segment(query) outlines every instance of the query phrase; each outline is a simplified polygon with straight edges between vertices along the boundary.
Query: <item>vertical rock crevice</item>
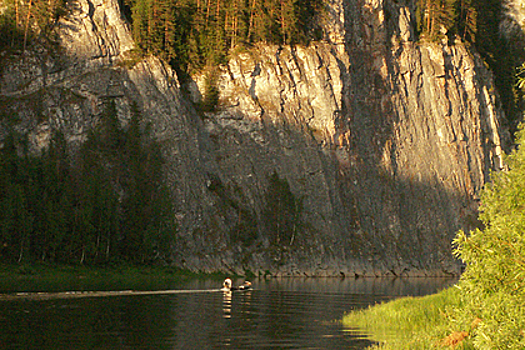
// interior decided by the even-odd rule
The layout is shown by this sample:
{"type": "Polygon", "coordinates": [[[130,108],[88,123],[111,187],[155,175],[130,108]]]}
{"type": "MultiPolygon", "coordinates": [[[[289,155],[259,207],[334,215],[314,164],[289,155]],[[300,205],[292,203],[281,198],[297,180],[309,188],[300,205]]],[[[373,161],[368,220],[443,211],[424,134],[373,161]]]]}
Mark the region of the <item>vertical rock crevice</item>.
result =
{"type": "MultiPolygon", "coordinates": [[[[1,69],[0,94],[3,103],[23,120],[18,127],[35,140],[35,150],[45,146],[53,129],[62,128],[70,144],[81,143],[89,129],[95,126],[105,99],[115,100],[121,123],[129,121],[131,103],[137,102],[162,144],[166,160],[165,179],[172,192],[178,226],[173,255],[174,265],[198,271],[269,272],[276,275],[439,275],[458,272],[458,267],[450,253],[450,241],[457,229],[475,228],[479,190],[488,177],[489,171],[501,169],[502,132],[499,123],[502,116],[491,74],[476,55],[462,44],[414,42],[413,22],[410,5],[376,0],[330,0],[325,40],[292,48],[258,44],[250,51],[233,56],[225,67],[220,67],[217,84],[220,94],[217,112],[198,113],[181,88],[176,73],[165,63],[152,56],[130,66],[126,54],[135,47],[128,27],[119,10],[117,0],[72,0],[71,14],[60,22],[58,30],[64,56],[36,64],[29,56],[11,61],[1,69]],[[266,219],[274,172],[297,207],[288,212],[299,213],[293,220],[293,238],[285,244],[275,245],[266,219]],[[39,100],[39,111],[27,100],[39,100]]],[[[194,102],[203,97],[205,74],[195,76],[188,89],[194,102]]]]}

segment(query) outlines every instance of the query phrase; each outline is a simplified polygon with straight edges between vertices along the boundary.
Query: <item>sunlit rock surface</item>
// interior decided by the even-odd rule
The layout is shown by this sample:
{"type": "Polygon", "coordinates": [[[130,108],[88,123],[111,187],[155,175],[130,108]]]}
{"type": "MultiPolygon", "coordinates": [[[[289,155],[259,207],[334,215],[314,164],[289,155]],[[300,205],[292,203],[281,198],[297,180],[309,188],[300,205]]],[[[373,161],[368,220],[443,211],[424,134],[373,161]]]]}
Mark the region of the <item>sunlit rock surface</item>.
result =
{"type": "Polygon", "coordinates": [[[166,180],[172,191],[178,225],[177,239],[173,247],[173,264],[198,271],[227,271],[282,275],[399,275],[432,275],[457,274],[460,268],[451,255],[451,240],[457,230],[477,227],[478,192],[492,171],[502,168],[502,144],[507,138],[498,125],[502,116],[492,76],[477,55],[458,42],[453,47],[445,43],[414,42],[411,8],[401,2],[347,0],[331,2],[325,40],[306,47],[282,47],[258,45],[248,52],[239,53],[220,69],[219,80],[220,99],[217,113],[198,113],[194,107],[204,93],[204,73],[183,89],[173,69],[153,56],[134,63],[130,53],[134,46],[128,26],[119,11],[117,0],[71,0],[72,12],[58,24],[62,52],[53,54],[40,47],[10,59],[1,67],[0,96],[8,112],[21,116],[17,129],[29,135],[36,152],[47,145],[52,130],[62,129],[72,146],[81,143],[101,115],[105,100],[115,100],[122,124],[128,123],[131,104],[136,101],[164,146],[166,180]],[[265,217],[270,176],[275,172],[289,183],[291,191],[302,204],[299,228],[291,240],[272,245],[270,227],[265,217]]]}

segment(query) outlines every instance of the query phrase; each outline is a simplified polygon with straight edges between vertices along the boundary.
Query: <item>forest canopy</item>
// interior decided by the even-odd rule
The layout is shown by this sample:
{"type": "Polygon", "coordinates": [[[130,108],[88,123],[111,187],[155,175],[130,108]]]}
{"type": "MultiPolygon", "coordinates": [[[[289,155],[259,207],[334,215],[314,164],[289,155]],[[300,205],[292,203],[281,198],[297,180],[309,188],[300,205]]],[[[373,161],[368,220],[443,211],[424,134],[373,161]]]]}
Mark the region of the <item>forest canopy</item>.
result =
{"type": "MultiPolygon", "coordinates": [[[[323,36],[322,23],[327,14],[327,0],[132,0],[118,0],[123,14],[132,25],[132,30],[139,52],[143,54],[153,54],[163,58],[181,71],[199,69],[207,65],[217,65],[225,62],[231,50],[250,46],[258,42],[282,45],[308,44],[310,40],[320,40],[323,36]]],[[[515,65],[510,55],[517,55],[505,45],[499,34],[499,25],[504,13],[502,0],[416,0],[413,7],[414,29],[419,39],[437,40],[448,37],[452,41],[456,38],[473,43],[498,77],[497,83],[507,104],[512,104],[513,94],[507,86],[512,86],[515,65]]],[[[59,18],[67,13],[68,0],[2,0],[0,7],[0,49],[7,48],[25,49],[32,39],[41,38],[52,41],[52,29],[59,18]]]]}
{"type": "Polygon", "coordinates": [[[162,180],[162,168],[163,160],[159,143],[155,141],[147,125],[143,124],[141,115],[135,106],[127,128],[121,127],[113,101],[109,102],[99,124],[89,135],[78,151],[71,152],[65,137],[59,130],[55,132],[48,147],[44,149],[41,155],[35,155],[28,150],[26,138],[11,129],[0,150],[0,262],[36,262],[98,264],[113,262],[149,263],[168,260],[175,233],[172,202],[167,189],[162,180]]]}
{"type": "Polygon", "coordinates": [[[36,38],[48,39],[52,32],[55,22],[66,12],[67,4],[67,0],[49,0],[45,1],[37,0],[0,0],[0,49],[8,48],[21,49],[25,50],[30,41],[36,38]]]}
{"type": "MultiPolygon", "coordinates": [[[[216,66],[226,62],[230,52],[248,47],[259,42],[281,45],[307,44],[312,40],[322,39],[324,35],[322,22],[326,20],[328,0],[125,0],[118,0],[123,14],[131,24],[133,36],[137,44],[138,57],[150,54],[163,58],[181,73],[190,73],[208,66],[216,66]]],[[[517,108],[519,93],[515,88],[515,67],[522,63],[515,60],[525,58],[525,51],[522,44],[517,48],[501,38],[499,25],[505,14],[503,0],[416,0],[412,9],[414,31],[418,40],[449,40],[452,44],[457,38],[473,45],[496,75],[496,83],[511,129],[515,128],[520,117],[517,108]]],[[[67,13],[69,0],[3,0],[0,4],[0,50],[8,48],[22,51],[35,39],[53,42],[53,29],[59,18],[67,13]]]]}
{"type": "Polygon", "coordinates": [[[142,51],[155,54],[170,61],[175,60],[182,67],[198,68],[208,64],[217,64],[222,63],[231,49],[248,45],[261,41],[276,44],[305,44],[310,40],[320,38],[320,28],[313,19],[324,11],[323,0],[142,0],[124,0],[124,8],[131,20],[134,39],[142,51]]]}

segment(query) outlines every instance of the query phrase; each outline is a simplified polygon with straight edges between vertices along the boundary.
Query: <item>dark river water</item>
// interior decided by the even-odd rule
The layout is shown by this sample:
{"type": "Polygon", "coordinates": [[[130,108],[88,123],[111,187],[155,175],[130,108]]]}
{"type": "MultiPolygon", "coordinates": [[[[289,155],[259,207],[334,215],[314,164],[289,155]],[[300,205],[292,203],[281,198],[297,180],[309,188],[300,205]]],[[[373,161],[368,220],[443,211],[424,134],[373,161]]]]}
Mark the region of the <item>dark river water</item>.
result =
{"type": "Polygon", "coordinates": [[[253,281],[254,289],[246,292],[235,291],[228,293],[219,291],[221,281],[216,279],[196,279],[172,286],[167,290],[148,291],[146,285],[141,292],[107,292],[17,294],[7,293],[0,295],[0,349],[157,349],[363,349],[372,344],[360,330],[345,328],[340,322],[345,313],[383,301],[406,295],[424,295],[433,293],[456,281],[448,279],[383,279],[287,278],[283,279],[257,279],[253,281]]]}

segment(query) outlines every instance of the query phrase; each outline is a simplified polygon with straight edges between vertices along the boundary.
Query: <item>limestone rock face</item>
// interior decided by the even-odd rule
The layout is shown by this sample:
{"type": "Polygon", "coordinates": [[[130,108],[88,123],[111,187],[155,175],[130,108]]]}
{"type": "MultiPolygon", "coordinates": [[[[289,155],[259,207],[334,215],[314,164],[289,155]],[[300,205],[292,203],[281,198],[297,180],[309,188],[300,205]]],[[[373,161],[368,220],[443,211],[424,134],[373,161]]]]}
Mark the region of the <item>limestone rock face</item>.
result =
{"type": "MultiPolygon", "coordinates": [[[[239,200],[257,213],[265,204],[260,199],[261,185],[274,168],[289,181],[295,195],[304,199],[304,216],[309,228],[292,246],[273,253],[274,269],[283,274],[323,274],[407,275],[458,272],[450,253],[450,242],[457,229],[470,229],[478,225],[476,220],[479,190],[488,178],[489,171],[503,168],[499,121],[503,113],[497,106],[492,77],[479,58],[459,42],[452,46],[444,43],[415,42],[410,7],[375,1],[346,1],[333,4],[334,26],[329,28],[328,40],[305,47],[285,47],[259,46],[251,52],[237,55],[222,69],[219,81],[221,94],[220,111],[204,118],[205,128],[219,153],[214,164],[216,174],[227,187],[241,189],[248,200],[239,200]]],[[[255,259],[260,251],[255,250],[248,259],[257,270],[255,259]]],[[[240,218],[231,213],[234,222],[240,218]]],[[[194,80],[203,83],[202,76],[194,80]]]]}
{"type": "Polygon", "coordinates": [[[69,59],[86,68],[95,68],[113,63],[119,56],[134,48],[134,43],[128,25],[122,16],[117,0],[74,0],[70,6],[70,13],[61,22],[59,27],[60,43],[69,59]]]}
{"type": "Polygon", "coordinates": [[[72,13],[60,23],[59,31],[63,54],[55,57],[38,48],[9,60],[0,70],[0,98],[7,112],[21,116],[17,129],[30,135],[35,152],[46,146],[52,130],[61,128],[72,145],[83,142],[87,131],[97,123],[105,100],[115,100],[122,124],[128,123],[131,103],[136,102],[153,125],[156,136],[162,141],[167,161],[165,171],[175,202],[178,231],[173,250],[173,264],[198,271],[222,271],[266,273],[277,275],[438,275],[458,273],[459,267],[450,254],[450,242],[457,230],[477,227],[478,192],[492,170],[501,170],[502,141],[505,137],[498,124],[502,116],[492,76],[478,57],[459,42],[455,44],[414,42],[412,11],[408,4],[370,0],[331,0],[325,40],[305,47],[281,47],[262,45],[233,57],[220,71],[218,82],[220,98],[216,113],[197,113],[189,94],[196,104],[204,93],[204,75],[196,75],[189,87],[183,90],[173,69],[153,56],[131,65],[128,53],[134,48],[129,29],[119,10],[117,0],[77,0],[72,2],[72,13]],[[292,238],[276,241],[267,218],[271,176],[275,173],[286,182],[300,205],[292,238]]]}

